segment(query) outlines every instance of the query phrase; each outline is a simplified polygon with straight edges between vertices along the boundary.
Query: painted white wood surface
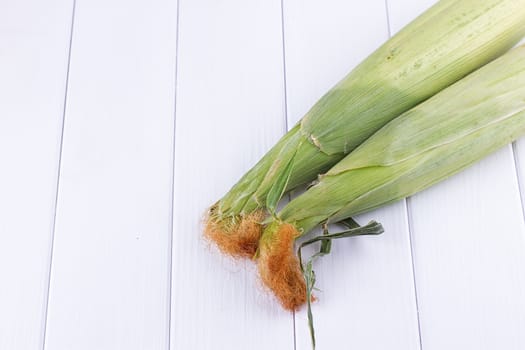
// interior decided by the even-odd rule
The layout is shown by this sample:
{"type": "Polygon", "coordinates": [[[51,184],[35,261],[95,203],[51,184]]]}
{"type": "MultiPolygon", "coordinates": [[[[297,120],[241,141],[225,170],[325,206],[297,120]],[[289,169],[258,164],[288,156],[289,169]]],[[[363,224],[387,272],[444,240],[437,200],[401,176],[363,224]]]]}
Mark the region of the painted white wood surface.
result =
{"type": "MultiPolygon", "coordinates": [[[[0,349],[225,349],[310,349],[305,312],[293,315],[284,311],[259,288],[252,263],[224,259],[201,239],[200,219],[207,206],[222,195],[333,84],[389,36],[389,26],[394,33],[435,0],[306,1],[290,0],[181,0],[127,1],[77,0],[73,36],[51,273],[49,280],[60,148],[73,3],[69,0],[0,2],[0,240],[0,349]],[[50,286],[47,321],[46,314],[48,282],[50,286]]],[[[519,185],[525,186],[525,140],[520,140],[453,178],[407,200],[358,218],[363,223],[372,218],[381,221],[387,230],[383,235],[335,242],[332,254],[317,263],[319,299],[314,308],[319,349],[525,349],[525,230],[519,185]]]]}
{"type": "Polygon", "coordinates": [[[261,292],[252,261],[234,262],[221,256],[203,241],[201,222],[205,210],[219,198],[275,143],[285,130],[284,77],[281,20],[281,5],[279,0],[256,0],[196,1],[180,0],[179,44],[175,152],[175,192],[174,214],[171,349],[292,349],[294,345],[293,314],[282,311],[274,301],[261,292]]]}
{"type": "Polygon", "coordinates": [[[45,2],[28,0],[0,1],[0,349],[30,350],[42,348],[45,303],[47,296],[59,156],[72,12],[72,0],[57,0],[45,2]]]}
{"type": "Polygon", "coordinates": [[[176,28],[177,10],[175,1],[78,0],[76,4],[60,176],[45,348],[49,350],[91,349],[167,349],[169,334],[170,247],[171,225],[173,124],[174,119],[176,28]]]}
{"type": "MultiPolygon", "coordinates": [[[[414,253],[416,284],[420,316],[422,349],[525,349],[525,245],[523,217],[512,150],[510,145],[500,151],[461,173],[409,199],[410,224],[414,253]]],[[[390,16],[393,31],[397,31],[417,14],[436,1],[389,0],[390,16]]]]}
{"type": "MultiPolygon", "coordinates": [[[[323,258],[316,263],[317,285],[322,291],[317,293],[319,301],[313,304],[318,348],[325,349],[345,348],[368,349],[384,349],[386,344],[395,349],[419,349],[419,340],[411,256],[405,202],[400,202],[357,219],[364,223],[371,219],[380,220],[388,232],[379,237],[360,237],[350,240],[334,242],[331,255],[323,258]]],[[[294,124],[317,99],[356,65],[388,38],[389,33],[386,8],[383,0],[362,2],[289,0],[284,2],[284,29],[286,61],[287,102],[290,125],[294,124]]],[[[311,349],[307,325],[306,312],[302,311],[296,315],[297,349],[311,349]]]]}

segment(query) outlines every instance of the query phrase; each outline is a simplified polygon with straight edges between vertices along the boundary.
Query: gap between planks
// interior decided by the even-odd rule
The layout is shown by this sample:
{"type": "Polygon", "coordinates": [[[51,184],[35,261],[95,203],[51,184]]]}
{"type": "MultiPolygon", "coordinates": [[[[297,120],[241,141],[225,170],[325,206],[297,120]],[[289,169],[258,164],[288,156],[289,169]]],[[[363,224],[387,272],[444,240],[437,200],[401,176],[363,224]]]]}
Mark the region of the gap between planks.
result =
{"type": "Polygon", "coordinates": [[[70,24],[70,28],[68,48],[68,53],[64,94],[62,112],[62,116],[60,136],[59,147],[59,154],[57,168],[57,177],[55,186],[56,190],[54,201],[53,218],[50,242],[49,259],[47,279],[47,285],[45,289],[44,302],[44,308],[42,337],[42,349],[46,349],[46,341],[48,317],[49,300],[51,284],[51,279],[53,263],[54,242],[55,236],[59,192],[62,157],[63,144],[67,106],[68,90],[69,82],[71,55],[74,31],[75,14],[76,6],[76,0],[73,1],[70,24]]]}
{"type": "Polygon", "coordinates": [[[168,294],[168,301],[167,305],[169,305],[168,311],[167,334],[167,350],[171,349],[171,333],[173,305],[172,300],[172,291],[173,261],[174,214],[175,194],[175,168],[176,154],[175,150],[176,142],[175,142],[177,126],[177,88],[178,68],[179,46],[180,10],[180,0],[177,0],[176,11],[176,22],[175,52],[174,73],[174,85],[173,108],[172,158],[171,177],[171,204],[169,221],[168,225],[169,229],[168,250],[168,294]]]}

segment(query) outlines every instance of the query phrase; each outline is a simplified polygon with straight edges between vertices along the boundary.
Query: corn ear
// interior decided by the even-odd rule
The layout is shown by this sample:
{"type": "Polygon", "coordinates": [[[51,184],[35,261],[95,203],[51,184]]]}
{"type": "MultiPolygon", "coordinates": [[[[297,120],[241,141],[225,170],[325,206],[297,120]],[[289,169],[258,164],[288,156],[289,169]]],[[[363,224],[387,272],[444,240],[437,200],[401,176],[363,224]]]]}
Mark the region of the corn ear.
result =
{"type": "MultiPolygon", "coordinates": [[[[259,210],[265,213],[273,213],[281,196],[291,189],[314,180],[320,173],[324,173],[386,123],[483,65],[507,51],[525,35],[525,0],[441,0],[380,47],[317,102],[302,120],[291,130],[221,199],[209,210],[207,227],[213,227],[212,237],[223,235],[235,239],[244,218],[259,210]]],[[[261,232],[255,232],[249,237],[256,237],[261,232]]]]}
{"type": "Polygon", "coordinates": [[[298,125],[292,129],[271,152],[220,201],[223,213],[232,212],[236,214],[251,211],[266,204],[266,196],[291,159],[295,158],[293,173],[288,181],[287,190],[312,180],[325,169],[339,160],[390,120],[508,50],[525,35],[525,0],[442,0],[420,16],[379,48],[317,102],[298,125]]]}

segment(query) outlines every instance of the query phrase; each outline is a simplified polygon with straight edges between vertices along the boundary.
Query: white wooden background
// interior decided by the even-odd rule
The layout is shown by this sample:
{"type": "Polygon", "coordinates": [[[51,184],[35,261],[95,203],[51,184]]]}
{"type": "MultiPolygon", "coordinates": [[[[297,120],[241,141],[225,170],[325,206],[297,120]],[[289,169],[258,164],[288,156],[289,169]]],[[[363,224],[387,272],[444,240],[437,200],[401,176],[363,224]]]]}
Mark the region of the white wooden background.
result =
{"type": "MultiPolygon", "coordinates": [[[[0,0],[0,350],[310,349],[304,310],[294,315],[283,311],[259,288],[251,262],[236,263],[219,255],[201,240],[200,223],[204,209],[223,194],[329,87],[385,40],[435,1],[431,0],[132,0],[0,0]]],[[[381,236],[338,241],[332,254],[317,264],[319,300],[314,306],[319,349],[440,349],[525,349],[525,233],[522,198],[525,193],[525,140],[521,140],[451,179],[413,197],[359,218],[364,222],[371,217],[381,221],[388,231],[381,236]]]]}

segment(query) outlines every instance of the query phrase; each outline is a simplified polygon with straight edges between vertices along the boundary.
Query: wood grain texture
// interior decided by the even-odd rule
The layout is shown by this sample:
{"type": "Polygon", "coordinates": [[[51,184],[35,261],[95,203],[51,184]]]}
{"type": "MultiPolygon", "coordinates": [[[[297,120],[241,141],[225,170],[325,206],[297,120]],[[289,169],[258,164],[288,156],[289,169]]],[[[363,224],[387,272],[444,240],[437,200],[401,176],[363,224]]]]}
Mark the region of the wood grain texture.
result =
{"type": "Polygon", "coordinates": [[[175,170],[175,194],[174,215],[171,349],[294,349],[293,316],[281,310],[277,303],[260,290],[252,261],[235,262],[223,257],[202,240],[201,220],[207,208],[217,200],[275,143],[285,130],[284,107],[284,81],[280,0],[257,0],[195,1],[181,0],[180,13],[175,170]]]}
{"type": "Polygon", "coordinates": [[[49,272],[60,146],[72,11],[72,0],[56,0],[45,2],[29,0],[0,2],[0,213],[0,349],[14,349],[19,350],[40,349],[42,345],[49,272]]]}
{"type": "Polygon", "coordinates": [[[169,317],[169,295],[172,175],[175,82],[176,2],[163,0],[145,1],[98,0],[88,1],[78,0],[76,7],[62,157],[46,339],[46,350],[77,349],[166,349],[168,345],[169,317]]]}
{"type": "MultiPolygon", "coordinates": [[[[313,306],[318,349],[350,348],[361,349],[419,349],[418,330],[411,258],[405,202],[403,201],[358,218],[362,224],[374,218],[386,227],[386,233],[378,237],[362,237],[334,242],[331,255],[323,258],[316,263],[317,285],[322,291],[315,294],[320,299],[313,306]]],[[[290,125],[296,122],[317,99],[356,65],[388,38],[388,30],[385,1],[352,2],[344,1],[304,1],[286,0],[284,4],[284,25],[286,60],[287,103],[290,125]]],[[[310,340],[307,327],[306,312],[302,311],[296,315],[297,349],[310,349],[310,340]]]]}
{"type": "MultiPolygon", "coordinates": [[[[410,225],[412,236],[423,349],[523,349],[525,345],[525,281],[525,255],[524,226],[519,191],[511,146],[508,146],[463,172],[409,199],[410,225]]],[[[389,0],[390,18],[394,32],[398,29],[435,1],[389,0]]]]}

